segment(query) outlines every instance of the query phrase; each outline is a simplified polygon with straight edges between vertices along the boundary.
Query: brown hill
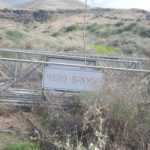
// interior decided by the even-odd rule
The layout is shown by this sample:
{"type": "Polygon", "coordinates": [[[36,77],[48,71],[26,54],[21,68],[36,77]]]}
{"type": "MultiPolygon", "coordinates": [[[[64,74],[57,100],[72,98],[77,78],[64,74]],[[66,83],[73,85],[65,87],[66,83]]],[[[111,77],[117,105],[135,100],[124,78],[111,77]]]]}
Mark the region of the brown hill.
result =
{"type": "Polygon", "coordinates": [[[39,0],[32,0],[32,1],[21,4],[15,6],[15,8],[30,9],[70,9],[83,8],[83,3],[78,1],[79,0],[41,0],[43,1],[39,0]]]}

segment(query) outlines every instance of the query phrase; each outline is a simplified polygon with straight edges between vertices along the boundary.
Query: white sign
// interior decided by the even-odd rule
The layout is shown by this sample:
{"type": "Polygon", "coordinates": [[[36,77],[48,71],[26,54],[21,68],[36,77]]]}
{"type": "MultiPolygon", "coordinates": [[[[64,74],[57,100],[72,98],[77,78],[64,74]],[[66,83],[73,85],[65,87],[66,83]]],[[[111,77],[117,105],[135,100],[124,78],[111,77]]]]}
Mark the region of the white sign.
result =
{"type": "Polygon", "coordinates": [[[66,91],[74,92],[87,91],[96,91],[100,89],[102,78],[102,73],[100,70],[96,70],[87,68],[70,68],[72,67],[66,68],[62,68],[58,66],[53,67],[47,66],[46,66],[44,71],[43,78],[43,89],[47,90],[66,91]]]}

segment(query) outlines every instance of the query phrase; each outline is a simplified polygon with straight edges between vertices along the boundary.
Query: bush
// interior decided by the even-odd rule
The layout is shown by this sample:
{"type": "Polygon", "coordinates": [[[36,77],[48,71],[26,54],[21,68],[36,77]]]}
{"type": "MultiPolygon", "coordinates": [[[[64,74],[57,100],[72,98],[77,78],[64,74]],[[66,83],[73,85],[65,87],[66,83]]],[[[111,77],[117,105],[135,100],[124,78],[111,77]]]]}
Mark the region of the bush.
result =
{"type": "Polygon", "coordinates": [[[137,34],[138,36],[145,37],[149,38],[150,36],[150,29],[145,26],[135,23],[132,23],[122,28],[117,29],[114,33],[115,34],[120,34],[124,32],[130,32],[134,34],[137,34]]]}
{"type": "Polygon", "coordinates": [[[132,23],[130,24],[125,27],[124,26],[124,31],[131,31],[139,26],[138,25],[137,23],[132,23]]]}
{"type": "Polygon", "coordinates": [[[54,37],[56,37],[61,35],[61,33],[60,32],[56,32],[51,35],[54,37]]]}
{"type": "Polygon", "coordinates": [[[140,28],[139,30],[135,30],[134,33],[135,33],[142,37],[146,38],[150,38],[150,29],[148,29],[140,28]]]}
{"type": "Polygon", "coordinates": [[[70,32],[75,31],[79,29],[79,26],[77,25],[72,25],[64,28],[64,32],[70,32]]]}
{"type": "Polygon", "coordinates": [[[97,26],[96,22],[95,24],[92,24],[87,26],[87,31],[92,32],[90,33],[95,32],[100,28],[98,24],[97,26]]]}
{"type": "Polygon", "coordinates": [[[124,25],[124,22],[119,22],[114,25],[117,27],[119,27],[124,25]]]}
{"type": "Polygon", "coordinates": [[[8,30],[9,31],[5,31],[7,32],[5,33],[7,38],[11,40],[17,40],[23,38],[24,34],[22,31],[16,30],[8,30]]]}

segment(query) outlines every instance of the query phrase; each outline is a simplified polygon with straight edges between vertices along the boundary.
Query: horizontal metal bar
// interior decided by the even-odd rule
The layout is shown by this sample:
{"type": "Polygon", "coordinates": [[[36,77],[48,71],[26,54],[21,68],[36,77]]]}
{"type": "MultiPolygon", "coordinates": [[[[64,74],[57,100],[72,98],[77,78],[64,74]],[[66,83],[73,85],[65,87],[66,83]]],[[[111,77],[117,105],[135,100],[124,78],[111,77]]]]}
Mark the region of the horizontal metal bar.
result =
{"type": "MultiPolygon", "coordinates": [[[[21,53],[24,54],[37,55],[41,55],[53,58],[65,58],[67,59],[69,55],[69,59],[85,60],[83,59],[85,59],[83,54],[77,55],[79,54],[69,53],[71,54],[61,53],[57,53],[51,54],[47,52],[39,51],[28,50],[14,49],[4,49],[6,48],[2,49],[1,47],[0,51],[3,52],[21,53]]],[[[91,55],[87,55],[87,60],[92,61],[92,60],[95,61],[97,60],[102,61],[111,61],[131,63],[138,63],[138,61],[147,61],[150,59],[146,58],[141,58],[125,57],[109,56],[103,56],[91,55]]]]}
{"type": "Polygon", "coordinates": [[[17,62],[32,63],[47,65],[55,65],[73,67],[89,68],[94,69],[109,70],[124,71],[133,72],[137,72],[150,73],[150,70],[134,69],[121,68],[109,67],[98,66],[82,65],[72,64],[60,63],[52,62],[40,61],[26,60],[18,59],[4,58],[0,58],[0,60],[4,61],[17,62]]]}
{"type": "Polygon", "coordinates": [[[18,103],[29,104],[33,104],[37,102],[37,103],[41,102],[39,100],[35,101],[36,100],[31,101],[27,101],[27,102],[22,99],[12,99],[10,100],[0,99],[0,103],[6,102],[9,103],[18,103]]]}
{"type": "Polygon", "coordinates": [[[0,100],[0,104],[3,105],[12,105],[16,106],[29,107],[35,106],[47,108],[60,108],[60,109],[64,108],[62,109],[66,108],[67,109],[71,106],[76,106],[76,105],[62,106],[59,105],[61,104],[53,104],[49,105],[51,104],[46,102],[36,103],[22,103],[24,102],[20,103],[22,102],[18,102],[15,100],[11,101],[11,102],[4,99],[2,100],[0,100]]]}

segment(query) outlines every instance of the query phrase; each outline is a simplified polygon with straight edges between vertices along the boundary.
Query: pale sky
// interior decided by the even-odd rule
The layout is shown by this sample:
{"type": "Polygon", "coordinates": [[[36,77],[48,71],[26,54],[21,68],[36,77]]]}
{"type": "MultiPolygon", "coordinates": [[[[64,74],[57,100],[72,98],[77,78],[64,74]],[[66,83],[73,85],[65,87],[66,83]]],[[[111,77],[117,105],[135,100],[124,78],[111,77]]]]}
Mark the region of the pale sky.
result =
{"type": "MultiPolygon", "coordinates": [[[[132,8],[136,8],[148,10],[150,11],[150,0],[88,0],[88,4],[94,7],[110,8],[128,8],[126,9],[132,8]]],[[[86,0],[79,0],[83,2],[86,0]]]]}
{"type": "Polygon", "coordinates": [[[17,3],[15,4],[20,3],[29,1],[31,0],[5,0],[12,3],[17,3]]]}

